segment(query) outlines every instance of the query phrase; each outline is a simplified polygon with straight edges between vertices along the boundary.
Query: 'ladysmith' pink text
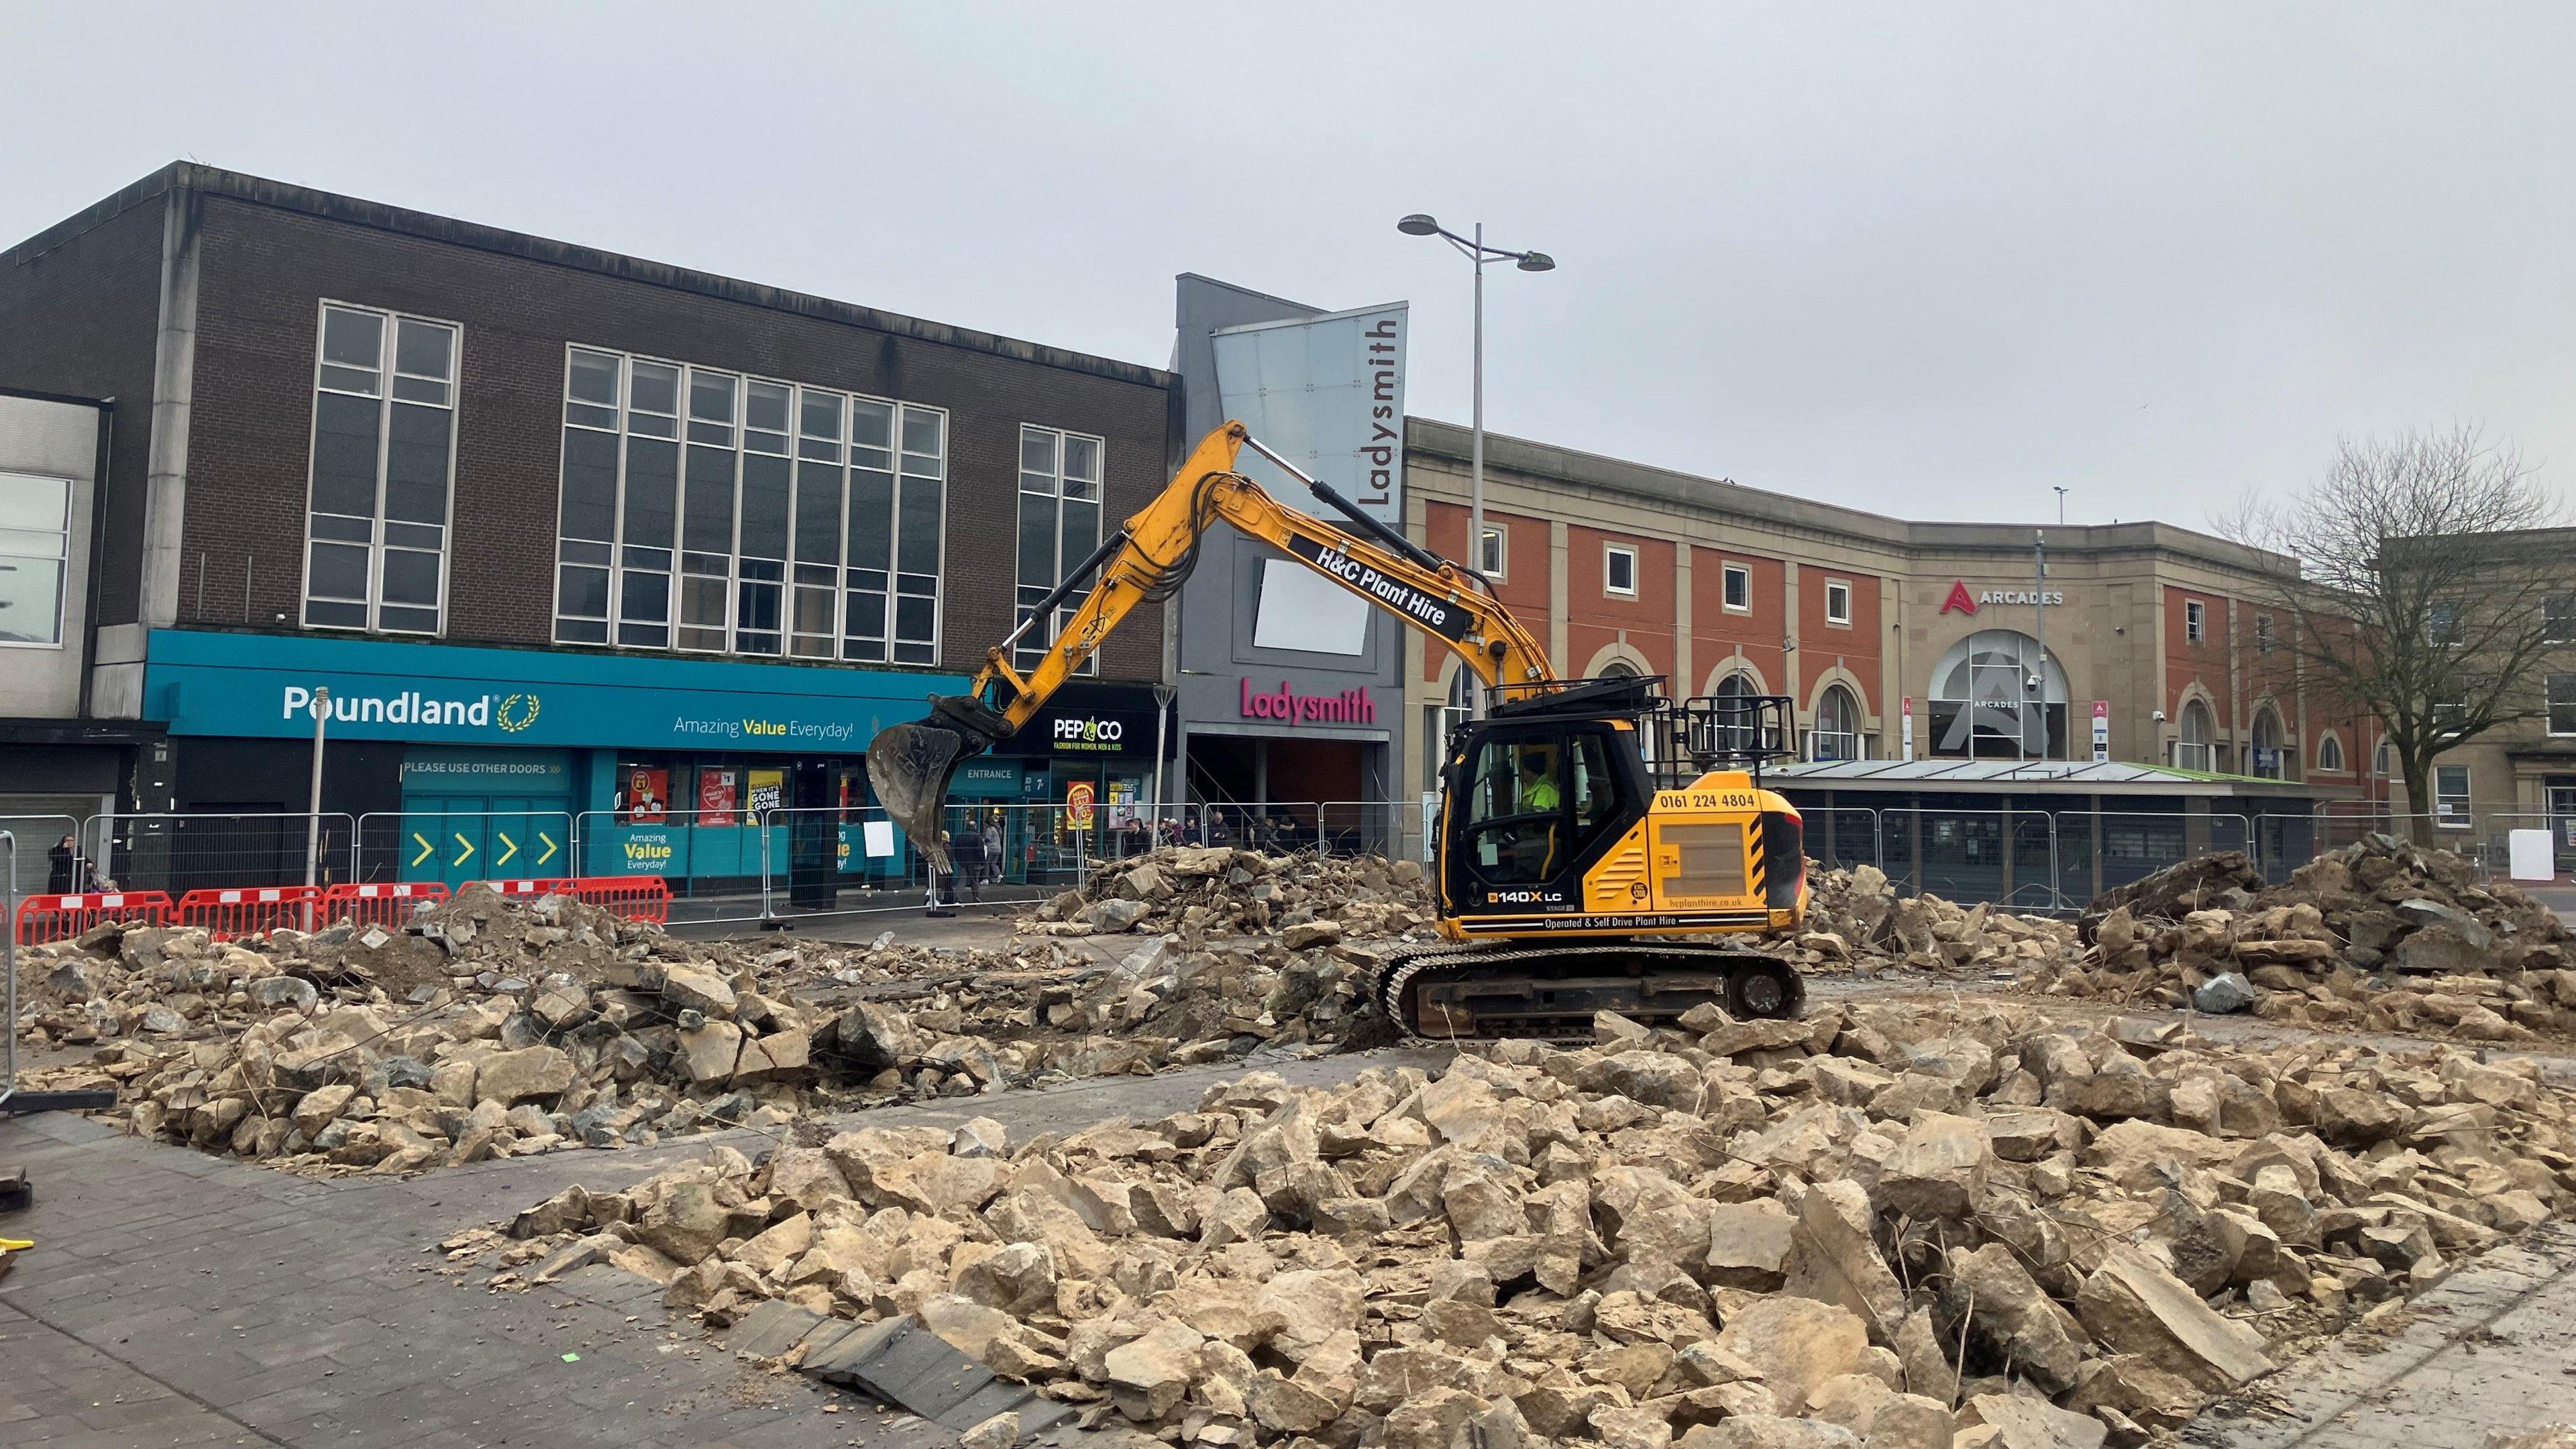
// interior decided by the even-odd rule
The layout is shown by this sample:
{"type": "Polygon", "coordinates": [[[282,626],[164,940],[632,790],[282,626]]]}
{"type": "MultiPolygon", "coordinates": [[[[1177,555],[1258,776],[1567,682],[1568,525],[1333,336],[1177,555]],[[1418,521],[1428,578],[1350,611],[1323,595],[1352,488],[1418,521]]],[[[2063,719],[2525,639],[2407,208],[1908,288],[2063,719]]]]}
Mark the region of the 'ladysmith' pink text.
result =
{"type": "Polygon", "coordinates": [[[1284,680],[1276,691],[1254,692],[1247,677],[1241,681],[1240,714],[1246,718],[1272,719],[1293,723],[1309,721],[1374,724],[1376,720],[1374,703],[1366,689],[1351,689],[1334,696],[1296,694],[1284,680]]]}

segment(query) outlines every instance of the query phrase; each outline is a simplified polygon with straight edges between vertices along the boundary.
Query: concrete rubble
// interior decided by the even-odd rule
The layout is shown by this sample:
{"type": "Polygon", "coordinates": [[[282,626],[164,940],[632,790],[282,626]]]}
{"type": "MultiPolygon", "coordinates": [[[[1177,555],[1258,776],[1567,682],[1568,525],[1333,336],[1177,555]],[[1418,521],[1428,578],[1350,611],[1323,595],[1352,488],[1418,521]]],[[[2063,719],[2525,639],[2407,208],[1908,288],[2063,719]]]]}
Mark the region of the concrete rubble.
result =
{"type": "Polygon", "coordinates": [[[1167,847],[1100,866],[1081,889],[1062,893],[1042,906],[1022,928],[1036,934],[1066,937],[1134,932],[1176,935],[1191,948],[1208,937],[1278,933],[1292,950],[1344,940],[1428,933],[1436,916],[1421,864],[1417,861],[1305,854],[1284,858],[1225,846],[1167,847]]]}
{"type": "Polygon", "coordinates": [[[2009,976],[2041,963],[2072,957],[2081,949],[2072,923],[2046,917],[2012,913],[1989,905],[1963,907],[1935,895],[1902,896],[1878,867],[1830,868],[1808,861],[1811,902],[1807,920],[1794,937],[1769,943],[1772,951],[1809,968],[1828,971],[1855,969],[1866,976],[1894,968],[1952,975],[1982,973],[2009,976]]]}
{"type": "Polygon", "coordinates": [[[2301,865],[2284,884],[2268,885],[2240,852],[2194,858],[2095,900],[2078,925],[2089,951],[2080,957],[2037,964],[2025,975],[2022,988],[2054,996],[2254,1014],[2293,1025],[2410,1033],[2483,1042],[2515,1042],[2576,1036],[2576,940],[2554,913],[2506,882],[2479,884],[2467,862],[2450,852],[2374,835],[2301,865]]]}
{"type": "MultiPolygon", "coordinates": [[[[2487,1062],[2458,1047],[2384,1053],[2333,1040],[2264,1049],[2208,1045],[2173,1023],[2056,1024],[2028,1005],[1831,1007],[1784,1036],[1750,1034],[1708,1006],[1668,1031],[1605,1016],[1585,1049],[1511,1041],[1460,1053],[1440,1074],[1377,1067],[1336,1088],[1298,1088],[1260,1072],[1211,1087],[1192,1111],[1010,1142],[999,1123],[863,1128],[749,1157],[729,1146],[613,1193],[568,1188],[510,1223],[494,1286],[524,1288],[601,1261],[664,1284],[663,1303],[717,1328],[782,1301],[823,1319],[921,1329],[1081,1419],[1179,1445],[1421,1449],[1591,1441],[1622,1449],[1829,1445],[2125,1449],[2167,1432],[2368,1309],[2431,1285],[2462,1259],[2576,1206],[2576,1105],[2527,1062],[2487,1062]]],[[[797,1358],[793,1332],[761,1352],[797,1358]]]]}
{"type": "Polygon", "coordinates": [[[1376,965],[1359,941],[1413,926],[1420,872],[1365,859],[1317,867],[1221,849],[1131,863],[1114,881],[1147,891],[1160,870],[1173,883],[1172,933],[1093,942],[1024,938],[1001,950],[944,950],[795,940],[696,942],[559,897],[514,901],[474,887],[403,926],[275,932],[216,943],[202,930],[100,926],[77,940],[22,951],[22,1036],[32,1047],[92,1048],[87,1062],[46,1072],[46,1085],[116,1085],[123,1115],[135,1132],[307,1170],[400,1172],[574,1146],[616,1147],[908,1098],[967,1096],[1051,1081],[1337,1047],[1356,1019],[1359,985],[1376,965]]]}

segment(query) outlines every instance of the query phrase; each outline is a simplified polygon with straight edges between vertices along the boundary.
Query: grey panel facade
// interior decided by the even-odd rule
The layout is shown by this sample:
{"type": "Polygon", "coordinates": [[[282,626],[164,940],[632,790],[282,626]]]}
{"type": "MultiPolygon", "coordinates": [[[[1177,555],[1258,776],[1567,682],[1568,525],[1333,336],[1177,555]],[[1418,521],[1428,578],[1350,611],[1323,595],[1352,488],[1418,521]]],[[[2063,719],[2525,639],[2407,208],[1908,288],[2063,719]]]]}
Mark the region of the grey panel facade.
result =
{"type": "MultiPolygon", "coordinates": [[[[1402,668],[1406,633],[1381,611],[1371,609],[1362,653],[1352,656],[1263,648],[1253,642],[1264,562],[1287,556],[1228,528],[1223,539],[1212,539],[1181,595],[1174,643],[1187,799],[1300,802],[1393,798],[1401,783],[1394,774],[1404,739],[1402,668]],[[1275,720],[1248,711],[1246,693],[1339,699],[1356,690],[1357,721],[1275,720]],[[1270,769],[1271,741],[1340,742],[1320,756],[1308,742],[1275,753],[1282,768],[1270,769]],[[1240,764],[1249,757],[1257,766],[1247,794],[1240,764]],[[1214,764],[1220,757],[1235,762],[1232,777],[1214,764]]],[[[1183,379],[1185,436],[1190,444],[1223,423],[1212,334],[1223,328],[1324,315],[1328,311],[1190,274],[1177,279],[1175,367],[1183,379]]],[[[1287,498],[1291,506],[1310,507],[1309,499],[1287,498]]]]}

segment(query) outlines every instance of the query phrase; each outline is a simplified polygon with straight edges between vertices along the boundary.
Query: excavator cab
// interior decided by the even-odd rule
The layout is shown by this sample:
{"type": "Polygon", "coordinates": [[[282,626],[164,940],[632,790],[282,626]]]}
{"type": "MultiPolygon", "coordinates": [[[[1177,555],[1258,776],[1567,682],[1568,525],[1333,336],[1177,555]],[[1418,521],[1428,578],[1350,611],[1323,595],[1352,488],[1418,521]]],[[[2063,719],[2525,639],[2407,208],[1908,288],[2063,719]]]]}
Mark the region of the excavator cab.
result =
{"type": "Polygon", "coordinates": [[[1568,910],[1582,903],[1584,876],[1645,811],[1652,790],[1631,729],[1605,718],[1483,720],[1465,728],[1442,781],[1452,805],[1442,855],[1447,892],[1464,914],[1527,915],[1533,910],[1568,910]]]}

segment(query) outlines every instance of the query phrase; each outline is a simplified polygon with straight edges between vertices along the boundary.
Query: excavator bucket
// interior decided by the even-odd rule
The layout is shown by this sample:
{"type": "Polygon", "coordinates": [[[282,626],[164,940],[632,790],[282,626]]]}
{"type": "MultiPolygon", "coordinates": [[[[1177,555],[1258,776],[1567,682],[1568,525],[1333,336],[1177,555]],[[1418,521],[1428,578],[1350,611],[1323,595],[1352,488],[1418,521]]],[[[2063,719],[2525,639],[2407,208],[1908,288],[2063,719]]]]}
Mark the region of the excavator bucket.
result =
{"type": "Polygon", "coordinates": [[[868,775],[878,801],[896,825],[942,874],[952,869],[939,825],[947,787],[957,761],[965,754],[963,737],[942,722],[933,720],[887,727],[876,735],[867,752],[868,775]]]}
{"type": "Polygon", "coordinates": [[[867,753],[868,775],[879,805],[939,872],[952,871],[941,822],[949,782],[958,763],[985,750],[1010,731],[999,715],[973,696],[933,697],[931,714],[920,721],[886,727],[873,738],[867,753]]]}

